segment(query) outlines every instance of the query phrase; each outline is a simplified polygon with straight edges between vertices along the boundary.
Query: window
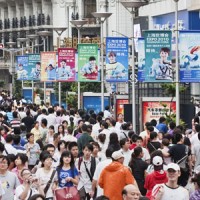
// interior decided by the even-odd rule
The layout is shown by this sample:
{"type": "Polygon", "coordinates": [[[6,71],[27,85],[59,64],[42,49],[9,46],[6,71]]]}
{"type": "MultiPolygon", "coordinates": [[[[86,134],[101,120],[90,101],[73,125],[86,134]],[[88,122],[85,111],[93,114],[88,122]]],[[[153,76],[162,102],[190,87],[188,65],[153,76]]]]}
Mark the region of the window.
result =
{"type": "Polygon", "coordinates": [[[96,0],[84,0],[84,18],[93,18],[92,14],[90,13],[95,12],[96,12],[96,0]]]}

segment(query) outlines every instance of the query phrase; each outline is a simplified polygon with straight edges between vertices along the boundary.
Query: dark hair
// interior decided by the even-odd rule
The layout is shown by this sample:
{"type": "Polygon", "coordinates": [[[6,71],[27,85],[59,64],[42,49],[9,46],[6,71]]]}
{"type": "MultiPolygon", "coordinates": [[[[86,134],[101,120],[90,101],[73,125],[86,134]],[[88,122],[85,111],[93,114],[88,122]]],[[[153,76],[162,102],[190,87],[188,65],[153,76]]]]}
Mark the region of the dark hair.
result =
{"type": "Polygon", "coordinates": [[[78,147],[78,146],[77,142],[71,142],[68,144],[68,148],[70,152],[73,147],[78,147]]]}
{"type": "Polygon", "coordinates": [[[106,195],[102,195],[98,197],[94,200],[110,200],[109,197],[105,196],[106,195]]]}
{"type": "Polygon", "coordinates": [[[101,150],[100,145],[99,146],[98,142],[92,142],[92,145],[96,147],[98,147],[99,150],[101,150]]]}
{"type": "Polygon", "coordinates": [[[170,49],[166,47],[162,47],[160,50],[160,52],[163,51],[169,54],[170,53],[170,49]]]}
{"type": "Polygon", "coordinates": [[[10,159],[6,156],[2,155],[0,155],[0,159],[2,159],[2,161],[6,160],[9,167],[10,163],[10,159]]]}
{"type": "Polygon", "coordinates": [[[136,147],[135,146],[134,151],[131,155],[131,159],[129,163],[130,168],[133,169],[135,166],[135,161],[136,163],[135,159],[138,158],[138,157],[143,151],[142,147],[136,147]]]}
{"type": "Polygon", "coordinates": [[[98,115],[96,118],[96,120],[100,123],[102,120],[102,116],[98,115]]]}
{"type": "Polygon", "coordinates": [[[53,136],[53,140],[57,139],[60,134],[59,133],[55,133],[53,136]]]}
{"type": "Polygon", "coordinates": [[[170,143],[168,139],[167,138],[163,138],[162,140],[162,144],[165,146],[169,146],[170,143]]]}
{"type": "Polygon", "coordinates": [[[65,157],[71,157],[71,161],[70,164],[71,169],[74,169],[75,166],[74,162],[74,158],[71,152],[69,151],[64,151],[61,155],[60,159],[60,163],[58,167],[60,170],[62,168],[64,164],[63,159],[65,157]]]}
{"type": "Polygon", "coordinates": [[[172,130],[176,127],[176,123],[172,121],[169,123],[170,130],[171,129],[172,130]]]}
{"type": "Polygon", "coordinates": [[[132,138],[133,135],[136,135],[134,131],[130,130],[128,133],[128,137],[131,138],[132,138]]]}
{"type": "Polygon", "coordinates": [[[58,143],[58,147],[57,147],[60,152],[60,148],[61,144],[65,144],[65,149],[66,147],[66,142],[64,140],[60,140],[58,143]]]}
{"type": "Polygon", "coordinates": [[[137,134],[133,134],[131,137],[131,141],[135,143],[139,137],[137,134]]]}
{"type": "Polygon", "coordinates": [[[106,150],[105,154],[107,158],[111,158],[112,156],[113,151],[114,153],[114,149],[110,147],[109,146],[106,150]]]}
{"type": "Polygon", "coordinates": [[[17,118],[18,116],[18,112],[14,111],[13,114],[13,118],[17,118]]]}
{"type": "Polygon", "coordinates": [[[16,146],[17,145],[19,144],[21,139],[20,135],[13,135],[13,142],[16,146]]]}
{"type": "Polygon", "coordinates": [[[54,148],[55,151],[55,146],[52,144],[48,144],[44,146],[43,150],[47,150],[49,148],[54,148]]]}
{"type": "Polygon", "coordinates": [[[52,156],[48,153],[45,153],[42,158],[41,160],[42,164],[41,167],[44,167],[44,163],[46,159],[51,158],[53,160],[52,156]]]}
{"type": "Polygon", "coordinates": [[[101,125],[106,129],[108,129],[108,123],[104,121],[102,121],[101,125]]]}
{"type": "Polygon", "coordinates": [[[52,114],[54,111],[55,110],[51,107],[49,108],[48,109],[49,114],[52,114]]]}
{"type": "Polygon", "coordinates": [[[192,182],[197,183],[197,184],[200,189],[200,173],[196,174],[195,175],[191,180],[192,182]]]}
{"type": "Polygon", "coordinates": [[[25,171],[29,171],[31,174],[31,170],[30,170],[27,168],[23,168],[20,174],[22,177],[23,175],[24,170],[25,171]]]}
{"type": "Polygon", "coordinates": [[[53,125],[52,125],[48,127],[50,128],[48,129],[52,129],[54,131],[55,130],[53,125]]]}
{"type": "Polygon", "coordinates": [[[162,117],[159,118],[159,123],[162,123],[166,121],[166,118],[162,116],[162,117]]]}
{"type": "Polygon", "coordinates": [[[120,144],[121,148],[125,145],[126,142],[128,142],[128,139],[126,138],[124,138],[120,140],[120,144]]]}
{"type": "Polygon", "coordinates": [[[147,126],[147,130],[150,132],[153,132],[154,131],[154,127],[152,126],[147,126]]]}
{"type": "Polygon", "coordinates": [[[14,130],[14,134],[16,135],[20,135],[21,134],[21,130],[20,127],[15,127],[14,130]]]}
{"type": "Polygon", "coordinates": [[[109,147],[111,144],[115,144],[119,143],[118,138],[118,137],[117,133],[111,133],[109,137],[110,141],[109,139],[109,147]]]}
{"type": "Polygon", "coordinates": [[[63,125],[59,125],[58,128],[58,133],[63,135],[63,137],[65,133],[64,130],[64,126],[63,125]],[[59,132],[59,128],[62,127],[62,133],[59,132]]]}
{"type": "Polygon", "coordinates": [[[22,162],[23,165],[25,165],[25,164],[28,160],[28,156],[26,154],[22,153],[18,153],[16,156],[16,159],[19,157],[22,162]]]}
{"type": "Polygon", "coordinates": [[[48,123],[47,119],[43,118],[41,121],[41,125],[42,124],[45,126],[47,126],[48,123]]]}
{"type": "Polygon", "coordinates": [[[93,149],[93,145],[89,143],[85,145],[84,145],[82,149],[83,150],[86,148],[88,148],[92,153],[93,149]]]}
{"type": "Polygon", "coordinates": [[[32,196],[28,199],[31,200],[38,200],[38,198],[42,198],[40,199],[45,200],[45,197],[43,195],[39,194],[36,194],[32,196]]]}
{"type": "Polygon", "coordinates": [[[98,135],[98,140],[103,144],[104,144],[106,139],[106,135],[102,133],[98,135]]]}
{"type": "Polygon", "coordinates": [[[69,126],[67,129],[69,135],[72,135],[73,131],[73,127],[69,126]]]}
{"type": "Polygon", "coordinates": [[[93,56],[90,56],[89,59],[89,61],[93,61],[97,59],[93,56]]]}
{"type": "Polygon", "coordinates": [[[183,138],[182,134],[178,133],[177,133],[175,134],[174,135],[174,143],[176,144],[181,141],[182,137],[183,138]]]}
{"type": "Polygon", "coordinates": [[[83,132],[87,132],[87,125],[85,124],[83,124],[81,129],[82,129],[83,132]]]}
{"type": "Polygon", "coordinates": [[[74,126],[74,117],[71,117],[69,118],[70,124],[69,126],[73,128],[74,126]]]}
{"type": "Polygon", "coordinates": [[[153,119],[150,121],[151,125],[155,127],[157,124],[157,123],[156,119],[153,119]]]}
{"type": "Polygon", "coordinates": [[[5,139],[6,143],[9,143],[13,141],[13,136],[14,135],[8,134],[5,139]]]}
{"type": "Polygon", "coordinates": [[[155,139],[158,135],[157,132],[151,132],[150,135],[150,140],[151,140],[155,139]]]}

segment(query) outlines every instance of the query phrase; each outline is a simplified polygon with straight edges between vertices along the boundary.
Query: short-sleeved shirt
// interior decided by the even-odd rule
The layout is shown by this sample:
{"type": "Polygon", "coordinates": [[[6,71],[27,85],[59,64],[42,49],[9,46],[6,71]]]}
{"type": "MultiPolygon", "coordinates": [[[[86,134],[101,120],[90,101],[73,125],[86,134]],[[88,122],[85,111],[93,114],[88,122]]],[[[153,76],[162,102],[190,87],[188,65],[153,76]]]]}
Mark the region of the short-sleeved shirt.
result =
{"type": "MultiPolygon", "coordinates": [[[[16,188],[15,192],[15,196],[14,200],[20,200],[20,196],[23,192],[25,190],[25,186],[24,185],[20,185],[16,188]]],[[[30,190],[29,190],[27,195],[25,199],[26,200],[28,200],[30,197],[31,196],[35,194],[39,194],[39,192],[35,189],[37,188],[30,188],[30,190]]]]}
{"type": "Polygon", "coordinates": [[[66,179],[68,177],[76,178],[74,177],[78,176],[78,170],[74,167],[73,169],[65,170],[61,168],[60,170],[59,168],[57,169],[58,175],[58,183],[59,187],[72,187],[73,185],[74,184],[70,181],[71,182],[66,182],[65,178],[66,179]]]}

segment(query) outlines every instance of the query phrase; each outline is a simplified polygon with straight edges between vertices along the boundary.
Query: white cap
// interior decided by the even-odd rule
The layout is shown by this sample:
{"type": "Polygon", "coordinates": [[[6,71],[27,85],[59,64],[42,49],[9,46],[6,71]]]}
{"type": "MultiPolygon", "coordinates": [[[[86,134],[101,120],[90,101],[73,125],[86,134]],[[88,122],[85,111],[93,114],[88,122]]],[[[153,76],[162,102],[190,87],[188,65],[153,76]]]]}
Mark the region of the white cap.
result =
{"type": "Polygon", "coordinates": [[[158,166],[162,165],[163,164],[163,160],[162,157],[158,156],[155,156],[152,161],[153,165],[158,166]]]}
{"type": "Polygon", "coordinates": [[[124,156],[122,152],[121,151],[121,150],[117,151],[116,151],[112,153],[112,158],[115,160],[117,160],[123,157],[124,159],[124,156]]]}
{"type": "Polygon", "coordinates": [[[167,165],[167,170],[170,169],[172,169],[176,171],[180,171],[180,168],[178,164],[174,163],[171,163],[167,165]]]}

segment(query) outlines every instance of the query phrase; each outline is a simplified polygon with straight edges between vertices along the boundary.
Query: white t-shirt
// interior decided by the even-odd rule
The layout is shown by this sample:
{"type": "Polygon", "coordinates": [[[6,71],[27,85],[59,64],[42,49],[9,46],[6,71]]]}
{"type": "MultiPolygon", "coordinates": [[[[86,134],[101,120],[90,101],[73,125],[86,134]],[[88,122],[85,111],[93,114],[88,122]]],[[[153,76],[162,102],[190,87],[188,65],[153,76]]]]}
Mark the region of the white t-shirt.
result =
{"type": "Polygon", "coordinates": [[[124,151],[122,149],[122,152],[124,156],[124,160],[123,165],[128,166],[129,162],[130,162],[132,153],[133,151],[132,150],[124,151]]]}
{"type": "Polygon", "coordinates": [[[61,139],[67,142],[77,142],[77,138],[69,134],[66,135],[61,139]]]}
{"type": "Polygon", "coordinates": [[[150,160],[150,156],[149,152],[146,148],[142,147],[144,155],[143,154],[142,160],[146,161],[149,160],[150,160]]]}
{"type": "MultiPolygon", "coordinates": [[[[94,180],[98,181],[101,173],[105,167],[107,167],[112,161],[112,159],[107,159],[99,163],[96,167],[96,168],[93,178],[94,180]]],[[[103,195],[103,190],[98,184],[97,189],[97,197],[103,195]]]]}
{"type": "MultiPolygon", "coordinates": [[[[181,186],[178,186],[180,187],[173,189],[175,188],[171,188],[166,185],[167,184],[162,184],[164,188],[164,193],[161,198],[160,200],[177,200],[175,199],[182,200],[189,200],[189,193],[186,189],[181,186]]],[[[152,193],[153,194],[160,185],[155,185],[157,186],[154,186],[152,193]]]]}
{"type": "MultiPolygon", "coordinates": [[[[20,185],[16,188],[15,193],[14,200],[21,200],[20,197],[20,196],[25,189],[25,186],[24,185],[20,185]]],[[[31,197],[29,196],[33,196],[35,194],[39,194],[39,193],[35,188],[31,188],[31,190],[29,190],[27,197],[26,196],[25,200],[29,200],[27,199],[31,197]],[[31,192],[32,189],[32,194],[31,192]]]]}
{"type": "MultiPolygon", "coordinates": [[[[44,168],[39,168],[36,172],[36,176],[39,180],[43,189],[45,188],[47,184],[50,179],[51,176],[53,172],[53,167],[47,174],[44,170],[44,168]]],[[[57,173],[55,173],[54,178],[53,176],[52,182],[46,194],[46,198],[48,198],[53,197],[53,193],[52,188],[53,183],[57,180],[57,173]]]]}

